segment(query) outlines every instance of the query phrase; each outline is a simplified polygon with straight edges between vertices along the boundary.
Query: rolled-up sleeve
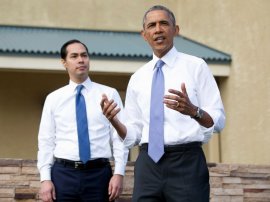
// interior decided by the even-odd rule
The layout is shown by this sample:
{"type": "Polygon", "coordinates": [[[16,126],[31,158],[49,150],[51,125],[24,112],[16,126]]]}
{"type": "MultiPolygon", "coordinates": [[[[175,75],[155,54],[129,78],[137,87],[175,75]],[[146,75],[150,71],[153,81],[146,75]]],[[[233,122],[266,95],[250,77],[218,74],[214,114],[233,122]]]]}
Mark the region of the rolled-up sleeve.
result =
{"type": "Polygon", "coordinates": [[[218,88],[217,84],[210,70],[205,62],[203,62],[196,75],[197,79],[197,87],[198,91],[197,93],[199,106],[210,115],[214,123],[213,127],[207,128],[202,127],[205,137],[205,141],[203,142],[207,142],[211,137],[212,132],[219,132],[224,128],[225,124],[225,113],[223,104],[221,98],[220,92],[218,88]]]}

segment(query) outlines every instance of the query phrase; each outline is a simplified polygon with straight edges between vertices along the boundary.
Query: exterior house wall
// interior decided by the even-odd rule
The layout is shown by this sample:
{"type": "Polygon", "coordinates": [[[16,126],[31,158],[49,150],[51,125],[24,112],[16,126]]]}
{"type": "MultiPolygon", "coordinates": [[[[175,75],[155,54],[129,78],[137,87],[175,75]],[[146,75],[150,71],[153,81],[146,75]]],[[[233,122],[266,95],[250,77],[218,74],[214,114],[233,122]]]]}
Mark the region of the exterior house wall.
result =
{"type": "MultiPolygon", "coordinates": [[[[195,0],[178,0],[156,1],[152,0],[146,1],[118,0],[120,1],[106,0],[48,0],[44,1],[28,0],[23,1],[17,0],[1,0],[0,15],[0,24],[9,25],[37,26],[108,30],[137,31],[141,30],[142,17],[146,9],[155,4],[162,4],[170,8],[175,12],[177,21],[180,26],[182,35],[228,53],[232,54],[232,63],[229,77],[218,78],[220,88],[227,116],[227,121],[225,129],[218,138],[220,155],[220,161],[224,163],[269,164],[270,126],[270,67],[270,45],[270,22],[269,18],[270,0],[252,0],[248,1],[242,0],[207,0],[203,1],[195,0]]],[[[33,128],[22,131],[24,123],[15,118],[14,122],[20,131],[26,134],[36,134],[39,120],[40,107],[32,103],[34,101],[24,97],[24,93],[15,91],[17,86],[26,85],[22,75],[19,79],[16,75],[15,79],[22,81],[12,80],[5,81],[5,85],[10,85],[14,88],[10,93],[0,84],[1,95],[15,94],[20,102],[24,103],[25,109],[8,109],[10,102],[14,104],[15,100],[5,100],[4,95],[0,99],[1,108],[0,123],[0,129],[1,147],[5,147],[11,152],[16,150],[16,145],[23,144],[29,147],[20,137],[6,137],[6,131],[15,130],[14,125],[6,125],[7,121],[13,119],[9,113],[13,111],[18,116],[25,116],[33,121],[33,128]]],[[[36,93],[32,99],[39,99],[37,89],[33,84],[29,91],[36,93]]],[[[0,77],[4,79],[6,73],[0,72],[0,77]]],[[[31,146],[35,147],[37,142],[33,141],[31,146]]],[[[48,91],[52,85],[48,83],[48,91]]],[[[16,156],[11,153],[10,157],[16,156]]],[[[56,79],[56,83],[61,82],[56,79]]]]}
{"type": "Polygon", "coordinates": [[[221,0],[208,0],[199,3],[195,0],[185,1],[177,1],[178,15],[179,22],[182,27],[182,34],[188,36],[212,47],[228,52],[232,55],[232,63],[229,77],[220,82],[220,87],[225,107],[227,117],[226,126],[220,137],[221,147],[221,162],[234,163],[269,164],[270,160],[269,156],[270,132],[270,70],[269,66],[270,62],[270,45],[269,47],[270,23],[268,12],[270,8],[270,1],[264,0],[252,0],[248,1],[238,0],[229,0],[225,1],[221,0]]]}

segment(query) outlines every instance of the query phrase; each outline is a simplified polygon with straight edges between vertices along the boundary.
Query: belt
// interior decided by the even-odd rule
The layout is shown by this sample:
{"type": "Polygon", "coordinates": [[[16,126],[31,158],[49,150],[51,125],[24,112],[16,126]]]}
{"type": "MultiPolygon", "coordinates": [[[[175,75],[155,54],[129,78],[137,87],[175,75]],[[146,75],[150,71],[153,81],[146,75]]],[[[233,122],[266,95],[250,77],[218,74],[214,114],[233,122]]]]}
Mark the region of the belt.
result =
{"type": "Polygon", "coordinates": [[[110,164],[109,160],[106,158],[100,158],[92,160],[90,160],[85,163],[84,163],[81,161],[74,161],[55,157],[55,162],[59,163],[65,166],[66,167],[68,167],[80,170],[89,169],[98,168],[102,168],[110,164]]]}
{"type": "MultiPolygon", "coordinates": [[[[192,142],[184,144],[169,145],[165,145],[164,147],[164,151],[168,153],[173,152],[179,152],[191,150],[195,148],[201,147],[202,146],[202,142],[192,142]]],[[[140,146],[140,150],[143,151],[147,151],[148,149],[148,143],[144,143],[140,146]]]]}

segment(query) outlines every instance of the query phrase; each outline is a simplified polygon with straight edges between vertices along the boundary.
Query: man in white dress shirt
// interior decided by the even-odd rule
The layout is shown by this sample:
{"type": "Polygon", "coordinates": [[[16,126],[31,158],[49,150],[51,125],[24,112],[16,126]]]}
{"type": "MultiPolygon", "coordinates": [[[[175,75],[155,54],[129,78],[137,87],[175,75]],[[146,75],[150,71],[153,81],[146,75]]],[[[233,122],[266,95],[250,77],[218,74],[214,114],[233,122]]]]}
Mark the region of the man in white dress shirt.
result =
{"type": "Polygon", "coordinates": [[[143,20],[143,29],[141,33],[143,38],[151,47],[153,51],[153,58],[132,75],[128,85],[125,103],[125,124],[127,133],[124,141],[127,146],[138,144],[140,145],[140,152],[135,164],[134,173],[134,188],[132,202],[208,202],[210,190],[209,179],[209,172],[203,151],[201,145],[208,142],[212,135],[214,130],[219,131],[223,129],[225,122],[225,117],[224,110],[219,91],[213,75],[204,60],[200,58],[182,53],[177,51],[173,44],[174,37],[179,34],[179,28],[176,24],[174,15],[170,10],[163,6],[154,6],[145,13],[143,20]],[[153,85],[159,82],[163,83],[164,87],[151,91],[153,85]],[[160,98],[150,98],[160,90],[164,90],[160,98]],[[157,119],[152,122],[152,114],[156,113],[161,110],[163,112],[153,118],[157,119]],[[158,106],[165,109],[154,108],[152,113],[152,100],[158,106]],[[151,123],[159,119],[161,119],[162,123],[151,126],[151,123]],[[152,146],[153,143],[162,142],[162,146],[152,146]],[[162,76],[155,76],[157,71],[161,72],[162,76]],[[149,148],[157,153],[153,153],[149,152],[149,148]],[[159,78],[154,80],[152,85],[152,78],[159,78]],[[162,134],[160,139],[157,134],[162,134]],[[158,158],[154,155],[161,154],[158,158]],[[163,64],[156,67],[156,64],[163,64]],[[154,134],[150,132],[155,130],[154,134]],[[149,139],[153,136],[152,140],[149,139]]]}
{"type": "MultiPolygon", "coordinates": [[[[122,111],[121,113],[122,103],[119,94],[115,89],[91,81],[88,75],[89,71],[89,54],[86,45],[77,40],[70,40],[63,45],[61,49],[61,56],[63,65],[66,69],[70,79],[69,84],[56,90],[48,95],[44,104],[38,137],[38,167],[40,174],[41,185],[40,192],[40,197],[42,201],[84,201],[95,202],[99,201],[103,202],[112,201],[120,196],[122,189],[126,160],[128,151],[124,147],[122,140],[118,137],[121,136],[121,126],[116,118],[109,120],[103,115],[101,105],[101,99],[105,96],[112,100],[116,103],[112,109],[118,114],[118,117],[121,121],[122,111]],[[78,85],[83,85],[81,92],[85,100],[90,147],[89,152],[91,155],[87,162],[82,162],[79,155],[79,150],[76,119],[75,101],[77,88],[78,85]],[[113,158],[115,165],[114,173],[113,175],[109,160],[113,158]]],[[[103,105],[106,103],[103,98],[103,105]]]]}

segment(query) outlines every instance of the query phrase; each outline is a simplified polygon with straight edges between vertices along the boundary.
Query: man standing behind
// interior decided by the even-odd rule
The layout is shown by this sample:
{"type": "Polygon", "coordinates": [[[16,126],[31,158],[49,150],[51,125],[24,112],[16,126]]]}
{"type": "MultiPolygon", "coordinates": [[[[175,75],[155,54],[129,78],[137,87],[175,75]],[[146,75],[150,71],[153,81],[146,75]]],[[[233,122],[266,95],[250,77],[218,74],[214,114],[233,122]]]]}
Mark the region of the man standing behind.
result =
{"type": "Polygon", "coordinates": [[[69,84],[49,94],[46,99],[42,114],[38,138],[38,168],[40,172],[41,183],[40,194],[41,201],[72,201],[103,202],[112,201],[120,196],[122,189],[123,179],[128,151],[124,147],[118,133],[121,137],[121,125],[115,122],[116,118],[108,120],[102,113],[100,104],[103,94],[114,100],[116,104],[111,110],[118,114],[121,121],[121,112],[118,113],[122,107],[122,103],[119,95],[115,89],[99,84],[92,82],[88,76],[89,70],[89,57],[88,50],[85,44],[77,40],[72,40],[65,43],[61,49],[61,60],[69,75],[69,84]],[[115,163],[115,168],[113,177],[109,159],[113,156],[115,163]],[[116,126],[115,130],[112,125],[116,126]]]}
{"type": "Polygon", "coordinates": [[[174,14],[164,6],[154,6],[145,13],[143,20],[143,29],[141,33],[153,50],[153,59],[146,64],[133,74],[128,85],[125,104],[125,123],[127,130],[127,135],[125,141],[128,145],[133,141],[140,145],[140,152],[134,168],[134,183],[133,202],[205,202],[209,201],[210,188],[209,183],[209,172],[201,144],[207,142],[211,137],[214,130],[219,131],[223,129],[225,121],[224,109],[216,82],[207,65],[202,59],[182,53],[177,51],[173,44],[174,37],[179,34],[179,28],[176,24],[174,14]]]}

